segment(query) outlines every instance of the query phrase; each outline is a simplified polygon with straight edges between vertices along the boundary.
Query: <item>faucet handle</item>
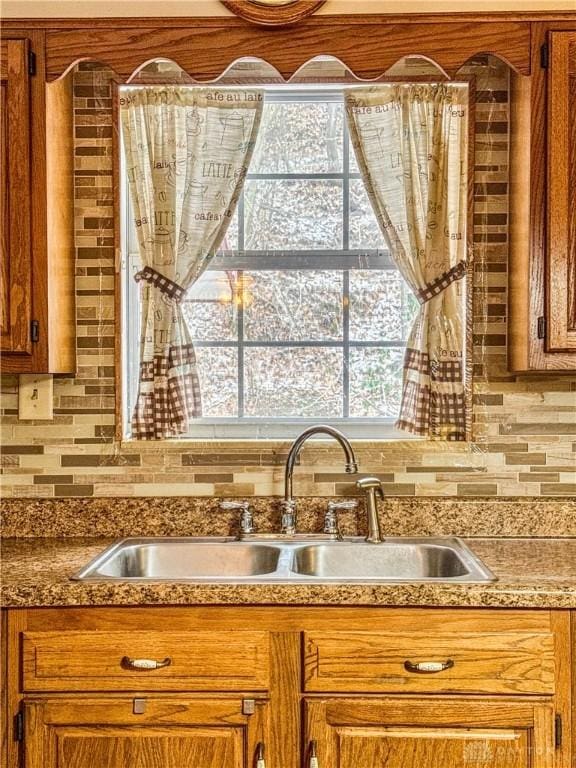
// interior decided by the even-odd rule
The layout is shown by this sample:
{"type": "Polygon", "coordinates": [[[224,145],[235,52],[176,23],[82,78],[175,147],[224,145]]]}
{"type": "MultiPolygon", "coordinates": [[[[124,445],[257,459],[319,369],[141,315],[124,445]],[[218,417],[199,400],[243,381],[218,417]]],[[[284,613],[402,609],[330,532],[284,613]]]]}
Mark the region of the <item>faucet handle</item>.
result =
{"type": "Polygon", "coordinates": [[[348,510],[356,508],[358,506],[358,502],[355,500],[346,500],[344,501],[329,501],[328,506],[328,511],[332,512],[339,510],[348,510]]]}
{"type": "Polygon", "coordinates": [[[373,492],[381,498],[379,499],[384,499],[384,493],[381,482],[378,478],[374,477],[366,477],[359,479],[356,483],[357,489],[368,492],[372,490],[375,491],[373,492]]]}
{"type": "Polygon", "coordinates": [[[340,540],[341,536],[339,529],[337,512],[340,510],[348,510],[356,508],[359,503],[355,500],[347,500],[343,501],[329,501],[326,513],[325,512],[323,532],[330,535],[335,536],[340,540]]]}
{"type": "Polygon", "coordinates": [[[240,510],[240,529],[239,533],[240,537],[245,535],[255,533],[255,528],[253,518],[253,513],[251,507],[250,502],[246,501],[221,501],[218,507],[222,510],[240,510]]]}
{"type": "Polygon", "coordinates": [[[222,510],[242,510],[247,511],[250,507],[250,502],[246,501],[221,501],[219,504],[219,508],[222,510]]]}

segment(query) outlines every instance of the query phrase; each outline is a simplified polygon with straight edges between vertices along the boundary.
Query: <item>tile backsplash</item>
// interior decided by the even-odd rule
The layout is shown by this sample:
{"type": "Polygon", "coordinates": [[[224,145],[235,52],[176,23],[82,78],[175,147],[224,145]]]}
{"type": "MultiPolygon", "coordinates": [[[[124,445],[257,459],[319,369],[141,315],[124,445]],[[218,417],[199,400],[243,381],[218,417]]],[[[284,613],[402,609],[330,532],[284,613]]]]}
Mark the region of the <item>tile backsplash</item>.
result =
{"type": "MultiPolygon", "coordinates": [[[[99,64],[82,63],[74,74],[76,291],[78,367],[75,378],[54,378],[54,421],[19,421],[17,414],[17,376],[2,376],[2,494],[7,497],[170,496],[269,496],[283,492],[283,467],[288,445],[276,442],[207,442],[119,443],[115,441],[113,188],[112,181],[112,73],[99,64]]],[[[361,472],[380,476],[388,496],[576,496],[576,376],[511,377],[506,370],[507,260],[508,248],[508,73],[505,65],[490,57],[481,57],[467,68],[476,75],[476,142],[474,188],[474,240],[473,335],[474,350],[473,443],[432,443],[416,440],[397,442],[356,442],[361,472]]],[[[343,473],[341,454],[332,445],[307,447],[295,475],[295,494],[319,497],[355,493],[351,477],[343,473]]]]}

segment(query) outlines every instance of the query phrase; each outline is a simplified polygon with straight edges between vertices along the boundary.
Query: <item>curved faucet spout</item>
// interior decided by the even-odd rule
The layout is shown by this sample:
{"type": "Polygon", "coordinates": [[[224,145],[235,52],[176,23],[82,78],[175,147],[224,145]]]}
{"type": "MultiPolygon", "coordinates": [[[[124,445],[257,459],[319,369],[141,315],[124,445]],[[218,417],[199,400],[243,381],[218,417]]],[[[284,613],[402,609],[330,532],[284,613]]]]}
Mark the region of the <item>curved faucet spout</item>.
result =
{"type": "Polygon", "coordinates": [[[293,497],[293,470],[303,444],[311,437],[320,434],[324,434],[336,440],[342,448],[346,458],[345,471],[355,475],[358,471],[358,467],[353,449],[345,435],[335,428],[325,425],[317,425],[309,428],[304,431],[296,438],[291,447],[287,459],[285,469],[285,491],[283,503],[282,532],[293,535],[295,531],[295,503],[293,497]]]}

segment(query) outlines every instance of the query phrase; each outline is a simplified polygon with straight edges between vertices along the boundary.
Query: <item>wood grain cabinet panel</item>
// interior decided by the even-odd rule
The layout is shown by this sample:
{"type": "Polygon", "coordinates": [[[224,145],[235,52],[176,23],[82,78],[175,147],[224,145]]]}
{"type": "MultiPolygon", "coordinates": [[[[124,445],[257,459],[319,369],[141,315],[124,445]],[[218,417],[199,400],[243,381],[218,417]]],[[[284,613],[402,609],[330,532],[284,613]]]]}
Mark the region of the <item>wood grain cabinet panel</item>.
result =
{"type": "Polygon", "coordinates": [[[0,42],[0,289],[0,373],[75,373],[75,339],[74,246],[73,145],[72,84],[70,76],[48,86],[45,82],[44,49],[44,33],[36,29],[3,29],[3,38],[0,42]]]}
{"type": "Polygon", "coordinates": [[[28,768],[126,768],[131,766],[143,768],[253,768],[259,743],[267,744],[267,701],[254,699],[254,714],[243,714],[244,700],[238,697],[231,699],[204,698],[195,700],[175,697],[161,698],[108,698],[88,700],[79,697],[28,701],[24,705],[25,733],[25,763],[28,768]]]}
{"type": "Polygon", "coordinates": [[[548,223],[548,287],[547,296],[548,318],[548,346],[551,351],[576,351],[576,118],[576,30],[550,33],[550,58],[548,74],[548,188],[549,192],[548,223]]]}
{"type": "Polygon", "coordinates": [[[287,768],[313,768],[311,745],[314,741],[320,768],[572,768],[570,721],[570,676],[574,654],[569,611],[525,610],[272,606],[190,606],[164,607],[17,609],[4,614],[7,683],[6,708],[10,735],[23,714],[23,741],[7,738],[4,748],[7,768],[287,768]],[[406,671],[404,662],[436,662],[451,659],[454,665],[443,671],[421,674],[406,671]],[[138,671],[124,668],[123,657],[172,661],[170,665],[138,671]],[[259,744],[263,745],[265,766],[258,762],[259,744]]]}
{"type": "Polygon", "coordinates": [[[508,265],[508,367],[511,372],[551,371],[571,373],[576,369],[576,123],[573,117],[576,111],[576,32],[573,21],[551,22],[532,23],[531,77],[527,79],[511,71],[510,131],[510,245],[508,265]]]}
{"type": "Polygon", "coordinates": [[[9,39],[0,41],[0,152],[0,217],[1,229],[0,240],[1,256],[0,285],[1,296],[0,309],[0,351],[5,354],[31,355],[31,340],[30,331],[32,299],[31,184],[31,102],[29,63],[30,43],[29,39],[9,39]]]}
{"type": "Polygon", "coordinates": [[[547,702],[533,705],[516,702],[490,702],[464,699],[440,701],[436,699],[396,699],[319,699],[306,701],[306,737],[309,755],[315,749],[319,765],[334,768],[371,768],[384,765],[388,768],[470,768],[555,768],[555,750],[553,740],[554,710],[547,702]]]}
{"type": "Polygon", "coordinates": [[[73,631],[67,632],[26,632],[23,636],[23,662],[24,688],[25,692],[52,691],[125,691],[136,690],[211,691],[266,690],[269,684],[269,634],[265,632],[239,631],[232,632],[204,631],[183,632],[146,630],[141,632],[114,631],[92,632],[73,631]],[[157,668],[131,669],[125,659],[148,660],[162,662],[169,659],[169,664],[157,668]]]}
{"type": "Polygon", "coordinates": [[[523,693],[551,695],[554,691],[554,643],[552,633],[512,632],[481,632],[443,633],[439,631],[419,632],[393,631],[383,632],[361,632],[305,633],[305,690],[323,692],[404,692],[445,693],[456,692],[506,694],[523,693]],[[446,664],[447,668],[440,671],[425,672],[411,671],[404,666],[428,662],[446,664]]]}

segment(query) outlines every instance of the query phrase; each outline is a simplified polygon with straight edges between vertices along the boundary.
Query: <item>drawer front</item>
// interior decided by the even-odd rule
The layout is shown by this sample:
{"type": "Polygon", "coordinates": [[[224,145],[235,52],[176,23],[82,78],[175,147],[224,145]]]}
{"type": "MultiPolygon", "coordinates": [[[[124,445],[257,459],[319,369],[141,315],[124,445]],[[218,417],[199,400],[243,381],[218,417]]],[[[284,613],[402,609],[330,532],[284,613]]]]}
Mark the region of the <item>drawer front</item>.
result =
{"type": "Polygon", "coordinates": [[[308,692],[380,692],[451,693],[456,692],[479,693],[522,693],[549,694],[554,692],[554,657],[553,634],[547,633],[507,632],[503,633],[469,632],[447,634],[437,630],[429,632],[339,632],[305,633],[305,669],[304,690],[308,692]]]}
{"type": "Polygon", "coordinates": [[[178,632],[164,631],[42,632],[23,633],[23,691],[122,691],[145,690],[226,691],[267,690],[269,678],[269,636],[268,632],[236,631],[231,632],[201,631],[178,632]],[[154,662],[160,663],[155,669],[154,662]]]}

